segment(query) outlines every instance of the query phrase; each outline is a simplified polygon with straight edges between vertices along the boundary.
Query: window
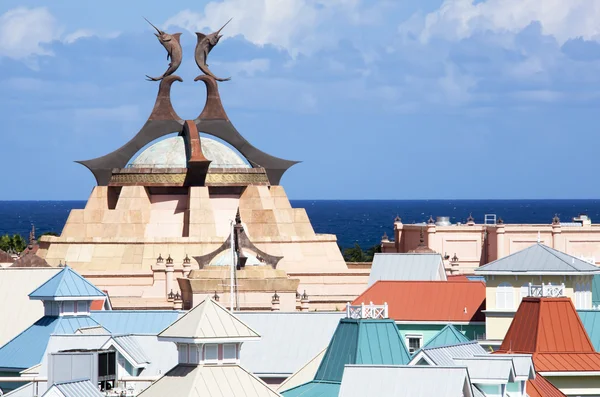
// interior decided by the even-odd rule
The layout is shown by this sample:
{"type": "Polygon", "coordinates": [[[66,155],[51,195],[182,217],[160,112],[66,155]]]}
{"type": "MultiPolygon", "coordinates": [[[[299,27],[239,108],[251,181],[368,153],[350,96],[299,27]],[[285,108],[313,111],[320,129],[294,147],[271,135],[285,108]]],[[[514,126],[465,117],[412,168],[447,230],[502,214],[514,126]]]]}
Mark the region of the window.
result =
{"type": "Polygon", "coordinates": [[[496,309],[514,309],[514,299],[513,295],[514,293],[512,285],[508,283],[501,283],[496,290],[496,309]]]}
{"type": "Polygon", "coordinates": [[[66,301],[64,302],[63,303],[63,314],[73,314],[75,310],[75,306],[73,301],[66,301]]]}
{"type": "Polygon", "coordinates": [[[190,345],[189,348],[189,363],[194,364],[198,364],[199,362],[199,355],[198,346],[196,345],[190,345]]]}
{"type": "Polygon", "coordinates": [[[214,344],[209,344],[204,346],[204,361],[210,363],[216,363],[218,360],[218,345],[214,344]]]}
{"type": "Polygon", "coordinates": [[[179,363],[189,363],[188,348],[188,344],[179,344],[178,347],[179,363]]]}
{"type": "Polygon", "coordinates": [[[223,347],[223,361],[226,362],[236,362],[237,360],[237,346],[234,344],[224,344],[223,347]]]}
{"type": "Polygon", "coordinates": [[[83,301],[78,301],[77,304],[77,313],[87,313],[88,311],[88,306],[87,302],[83,301]]]}
{"type": "Polygon", "coordinates": [[[405,337],[407,347],[408,347],[409,352],[411,355],[413,354],[421,348],[422,344],[423,336],[421,335],[415,335],[407,334],[405,337]]]}
{"type": "Polygon", "coordinates": [[[529,295],[529,283],[525,283],[527,284],[523,284],[520,289],[520,299],[521,301],[524,297],[528,297],[529,295]]]}

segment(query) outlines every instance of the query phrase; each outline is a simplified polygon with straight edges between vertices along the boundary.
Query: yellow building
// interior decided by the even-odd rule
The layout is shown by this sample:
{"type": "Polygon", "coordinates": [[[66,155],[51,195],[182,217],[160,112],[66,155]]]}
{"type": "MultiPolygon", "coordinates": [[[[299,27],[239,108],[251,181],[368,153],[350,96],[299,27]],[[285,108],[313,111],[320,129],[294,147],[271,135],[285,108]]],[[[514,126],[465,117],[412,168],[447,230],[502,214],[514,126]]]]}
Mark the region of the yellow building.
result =
{"type": "Polygon", "coordinates": [[[567,297],[571,298],[577,309],[592,309],[592,278],[600,269],[593,264],[538,243],[516,253],[490,263],[475,270],[475,274],[484,276],[486,280],[486,341],[492,346],[498,346],[503,339],[521,302],[524,297],[567,297]]]}

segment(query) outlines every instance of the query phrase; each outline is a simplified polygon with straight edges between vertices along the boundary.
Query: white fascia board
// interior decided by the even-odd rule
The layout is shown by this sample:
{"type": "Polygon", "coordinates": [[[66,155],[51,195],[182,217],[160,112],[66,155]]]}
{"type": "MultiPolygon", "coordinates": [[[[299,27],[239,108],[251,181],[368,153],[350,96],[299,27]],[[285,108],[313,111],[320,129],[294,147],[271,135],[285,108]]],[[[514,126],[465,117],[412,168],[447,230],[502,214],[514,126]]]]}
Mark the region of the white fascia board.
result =
{"type": "Polygon", "coordinates": [[[548,271],[482,271],[476,272],[476,275],[489,276],[495,276],[504,275],[513,276],[526,275],[530,275],[563,276],[588,275],[599,274],[600,270],[596,271],[584,271],[583,272],[577,271],[554,272],[548,271]]]}
{"type": "Polygon", "coordinates": [[[499,379],[494,379],[482,378],[480,379],[471,377],[471,383],[475,384],[496,385],[506,385],[508,382],[507,378],[503,380],[499,379]]]}
{"type": "Polygon", "coordinates": [[[454,321],[450,320],[446,321],[404,321],[398,320],[400,321],[395,321],[396,324],[401,325],[445,325],[449,324],[456,325],[485,325],[485,321],[475,321],[471,322],[465,321],[454,321]]]}
{"type": "Polygon", "coordinates": [[[261,337],[254,337],[232,338],[206,338],[184,337],[176,337],[158,336],[158,341],[164,341],[177,343],[188,344],[218,344],[239,343],[243,343],[247,341],[259,341],[261,337]]]}
{"type": "Polygon", "coordinates": [[[107,296],[83,296],[79,297],[33,297],[29,298],[32,300],[53,301],[90,301],[105,300],[107,296]]]}
{"type": "Polygon", "coordinates": [[[584,376],[582,377],[589,376],[600,376],[600,371],[561,371],[557,372],[539,372],[540,375],[544,376],[567,377],[584,376]]]}
{"type": "Polygon", "coordinates": [[[423,359],[430,364],[429,365],[433,366],[437,365],[433,362],[432,362],[423,350],[420,350],[411,360],[407,365],[411,366],[415,366],[422,359],[423,359]]]}

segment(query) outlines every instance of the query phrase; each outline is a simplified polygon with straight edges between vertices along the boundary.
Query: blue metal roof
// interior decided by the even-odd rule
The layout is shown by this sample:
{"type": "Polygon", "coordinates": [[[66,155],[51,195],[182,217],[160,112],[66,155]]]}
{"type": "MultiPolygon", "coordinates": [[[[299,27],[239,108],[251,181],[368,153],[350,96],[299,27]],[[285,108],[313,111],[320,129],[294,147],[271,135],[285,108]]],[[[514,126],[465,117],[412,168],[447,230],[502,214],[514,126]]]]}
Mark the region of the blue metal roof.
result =
{"type": "Polygon", "coordinates": [[[600,353],[600,310],[578,310],[577,312],[590,339],[596,351],[600,353]]]}
{"type": "Polygon", "coordinates": [[[286,397],[338,397],[340,388],[340,383],[338,382],[311,381],[283,392],[281,394],[286,397]]]}
{"type": "Polygon", "coordinates": [[[29,368],[40,363],[46,350],[50,336],[54,334],[73,334],[78,328],[90,326],[98,325],[94,320],[87,316],[81,316],[55,317],[45,316],[0,348],[0,369],[17,371],[29,368]]]}
{"type": "Polygon", "coordinates": [[[104,293],[69,267],[68,266],[47,281],[30,294],[29,297],[33,299],[60,298],[73,297],[106,297],[104,293]]]}
{"type": "Polygon", "coordinates": [[[97,322],[113,334],[136,334],[141,335],[145,334],[152,335],[156,335],[165,329],[180,317],[185,312],[170,310],[157,310],[139,311],[125,310],[114,311],[109,310],[105,311],[92,311],[90,315],[97,322]]]}
{"type": "Polygon", "coordinates": [[[345,364],[405,365],[409,363],[410,357],[405,344],[393,320],[365,320],[341,319],[315,376],[315,380],[331,382],[341,382],[345,364]]]}
{"type": "Polygon", "coordinates": [[[458,330],[452,325],[448,324],[441,330],[430,340],[423,346],[424,350],[426,348],[440,347],[459,344],[471,341],[468,338],[458,330]]]}

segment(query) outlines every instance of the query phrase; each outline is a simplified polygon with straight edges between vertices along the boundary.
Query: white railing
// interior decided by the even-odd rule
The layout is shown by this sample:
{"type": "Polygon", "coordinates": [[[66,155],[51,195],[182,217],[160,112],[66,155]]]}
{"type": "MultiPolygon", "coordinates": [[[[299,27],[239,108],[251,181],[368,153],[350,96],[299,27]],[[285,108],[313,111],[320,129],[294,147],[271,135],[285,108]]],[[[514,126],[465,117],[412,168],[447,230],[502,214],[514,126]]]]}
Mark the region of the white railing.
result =
{"type": "Polygon", "coordinates": [[[372,302],[368,305],[363,304],[353,306],[349,303],[347,303],[346,312],[346,318],[357,319],[388,319],[388,306],[386,302],[382,305],[374,305],[372,302]]]}
{"type": "Polygon", "coordinates": [[[563,282],[559,285],[554,285],[550,283],[546,284],[542,283],[541,285],[534,285],[531,283],[529,283],[529,287],[528,294],[529,297],[562,297],[566,296],[565,291],[565,286],[563,282]]]}

